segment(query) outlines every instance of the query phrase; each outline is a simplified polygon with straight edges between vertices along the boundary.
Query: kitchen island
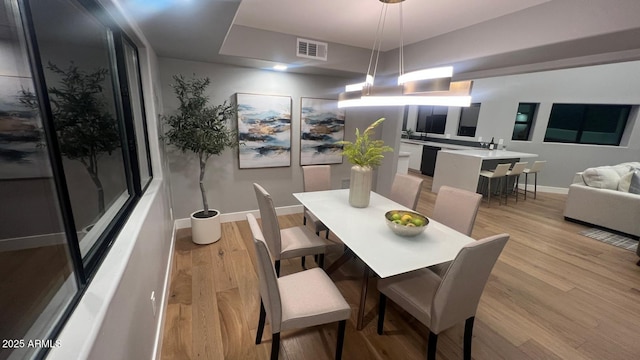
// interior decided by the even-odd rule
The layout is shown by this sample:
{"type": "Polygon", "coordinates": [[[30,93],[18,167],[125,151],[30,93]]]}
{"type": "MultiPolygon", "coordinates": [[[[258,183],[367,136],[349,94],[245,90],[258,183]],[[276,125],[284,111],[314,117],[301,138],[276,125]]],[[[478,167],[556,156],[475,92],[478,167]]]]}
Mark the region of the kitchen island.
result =
{"type": "Polygon", "coordinates": [[[524,159],[534,158],[539,155],[534,154],[500,150],[475,149],[473,150],[439,150],[434,173],[432,188],[432,192],[437,193],[442,185],[450,186],[475,192],[478,191],[478,185],[479,175],[481,170],[492,169],[499,163],[514,163],[524,159]]]}

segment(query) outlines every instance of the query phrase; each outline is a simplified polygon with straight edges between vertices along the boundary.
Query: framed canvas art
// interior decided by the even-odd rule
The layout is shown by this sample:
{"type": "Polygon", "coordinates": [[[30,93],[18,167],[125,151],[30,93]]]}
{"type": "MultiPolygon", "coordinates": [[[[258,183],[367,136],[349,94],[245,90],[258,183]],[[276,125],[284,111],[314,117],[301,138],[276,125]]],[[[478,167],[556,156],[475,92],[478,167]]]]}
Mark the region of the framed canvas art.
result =
{"type": "Polygon", "coordinates": [[[344,131],[345,119],[344,110],[338,108],[336,100],[308,98],[303,97],[301,100],[301,110],[300,161],[301,165],[328,164],[342,163],[343,159],[342,153],[342,146],[336,143],[344,139],[344,131]]]}
{"type": "Polygon", "coordinates": [[[237,93],[236,98],[238,109],[238,139],[244,144],[239,147],[239,169],[278,167],[287,167],[291,165],[291,96],[281,96],[237,93]]]}
{"type": "Polygon", "coordinates": [[[51,177],[50,166],[42,138],[43,132],[35,97],[32,91],[33,84],[31,78],[7,76],[0,76],[0,179],[30,178],[51,177]]]}

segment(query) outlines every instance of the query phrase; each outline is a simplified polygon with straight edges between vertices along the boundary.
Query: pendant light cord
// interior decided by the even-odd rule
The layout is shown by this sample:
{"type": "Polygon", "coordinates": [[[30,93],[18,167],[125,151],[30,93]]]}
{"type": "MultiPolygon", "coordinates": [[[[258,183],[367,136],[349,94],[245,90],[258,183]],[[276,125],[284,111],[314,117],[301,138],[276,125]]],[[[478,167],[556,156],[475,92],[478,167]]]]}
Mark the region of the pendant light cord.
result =
{"type": "Polygon", "coordinates": [[[375,79],[379,58],[382,41],[386,19],[387,8],[387,4],[383,2],[383,6],[381,10],[376,31],[369,64],[367,71],[367,75],[371,75],[373,80],[375,79]],[[374,54],[375,56],[375,64],[374,61],[374,54]],[[372,65],[373,67],[373,73],[372,70],[372,65]]]}

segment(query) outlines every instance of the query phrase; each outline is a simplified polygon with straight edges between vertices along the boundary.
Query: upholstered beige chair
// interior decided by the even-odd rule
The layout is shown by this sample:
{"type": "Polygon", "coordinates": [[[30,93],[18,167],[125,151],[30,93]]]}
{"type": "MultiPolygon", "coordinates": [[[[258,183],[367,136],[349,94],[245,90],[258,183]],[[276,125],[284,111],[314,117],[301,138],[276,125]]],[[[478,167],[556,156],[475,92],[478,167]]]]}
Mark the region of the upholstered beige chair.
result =
{"type": "MultiPolygon", "coordinates": [[[[507,171],[506,178],[506,182],[508,185],[510,177],[515,177],[515,181],[512,189],[510,192],[515,192],[516,202],[517,204],[519,191],[518,186],[520,176],[523,172],[528,164],[528,162],[516,162],[511,169],[507,171]]],[[[506,204],[509,196],[509,192],[507,192],[505,199],[505,204],[506,204]]]]}
{"type": "Polygon", "coordinates": [[[546,163],[546,161],[534,161],[533,165],[529,168],[524,169],[523,172],[525,175],[525,197],[524,195],[525,201],[527,196],[528,180],[528,175],[530,174],[534,174],[534,199],[538,198],[537,197],[537,173],[541,171],[543,167],[546,163]]]}
{"type": "Polygon", "coordinates": [[[471,243],[462,248],[442,278],[428,269],[423,269],[379,280],[378,287],[380,293],[378,327],[378,334],[383,334],[383,328],[386,304],[386,298],[390,299],[429,328],[427,355],[427,360],[435,360],[437,339],[439,333],[465,320],[464,342],[463,351],[465,360],[471,360],[471,343],[474,319],[479,301],[491,271],[509,237],[509,234],[500,234],[471,243]]]}
{"type": "MultiPolygon", "coordinates": [[[[303,171],[303,177],[304,191],[322,191],[331,189],[331,169],[329,165],[310,165],[302,167],[303,171]]],[[[306,225],[308,220],[309,221],[315,233],[319,235],[320,231],[326,231],[326,239],[329,235],[329,230],[316,216],[305,208],[304,211],[304,224],[306,225]]]]}
{"type": "MultiPolygon", "coordinates": [[[[477,214],[482,198],[481,194],[447,186],[441,186],[438,193],[431,218],[436,221],[468,236],[471,236],[477,214]]],[[[429,267],[430,270],[442,277],[452,262],[447,262],[429,267]]]]}
{"type": "Polygon", "coordinates": [[[392,186],[390,195],[390,199],[408,208],[415,210],[417,206],[420,195],[423,179],[419,177],[398,173],[396,173],[392,186]]]}
{"type": "Polygon", "coordinates": [[[451,228],[468,236],[471,235],[479,207],[483,196],[480,194],[448,186],[441,186],[438,193],[431,218],[451,228]]]}
{"type": "Polygon", "coordinates": [[[481,178],[486,178],[488,183],[487,187],[488,191],[487,200],[488,206],[490,206],[491,194],[491,184],[493,179],[499,179],[499,204],[501,204],[502,190],[505,186],[504,181],[506,179],[506,175],[510,168],[511,164],[507,163],[496,165],[496,169],[492,171],[488,170],[484,170],[479,173],[481,178]]]}
{"type": "Polygon", "coordinates": [[[253,236],[257,260],[257,269],[261,301],[260,314],[256,337],[256,345],[261,343],[266,317],[271,325],[272,338],[271,359],[278,360],[281,331],[338,322],[338,328],[336,352],[335,359],[341,359],[346,322],[350,315],[351,309],[335,285],[322,269],[316,268],[288,275],[278,278],[272,263],[272,256],[256,219],[252,214],[248,214],[247,218],[253,236]]]}
{"type": "Polygon", "coordinates": [[[262,227],[265,238],[275,261],[276,272],[279,274],[280,268],[280,260],[311,255],[319,255],[318,266],[323,267],[324,255],[327,246],[334,244],[328,240],[321,238],[315,234],[307,226],[299,226],[282,229],[280,228],[275,208],[271,196],[263,187],[256,183],[253,183],[254,188],[258,202],[259,209],[262,221],[262,227]]]}

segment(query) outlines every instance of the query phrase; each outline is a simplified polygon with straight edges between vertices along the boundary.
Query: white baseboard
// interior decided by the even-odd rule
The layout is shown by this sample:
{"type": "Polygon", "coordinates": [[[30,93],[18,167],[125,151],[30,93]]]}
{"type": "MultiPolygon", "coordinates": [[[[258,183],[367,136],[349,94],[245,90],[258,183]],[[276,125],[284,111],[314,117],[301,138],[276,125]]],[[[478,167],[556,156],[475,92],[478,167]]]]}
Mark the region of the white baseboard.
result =
{"type": "MultiPolygon", "coordinates": [[[[231,222],[238,221],[246,220],[246,215],[250,213],[258,218],[260,217],[259,210],[251,210],[247,211],[238,212],[221,214],[221,223],[231,222]]],[[[304,209],[302,205],[294,205],[290,206],[285,206],[276,208],[276,213],[279,215],[289,215],[293,214],[302,213],[304,209]]],[[[190,218],[184,218],[175,220],[175,227],[176,229],[190,228],[190,218]]]]}
{"type": "MultiPolygon", "coordinates": [[[[569,189],[567,188],[558,187],[544,186],[538,185],[537,187],[537,191],[546,193],[567,194],[569,189]]],[[[529,184],[528,188],[529,192],[533,192],[534,188],[533,185],[529,184]]],[[[524,184],[519,184],[519,189],[524,190],[524,184]]]]}

